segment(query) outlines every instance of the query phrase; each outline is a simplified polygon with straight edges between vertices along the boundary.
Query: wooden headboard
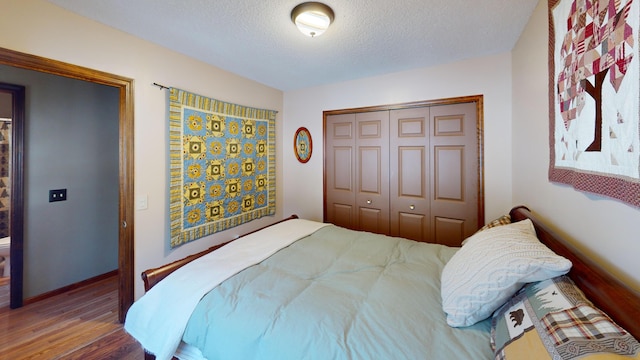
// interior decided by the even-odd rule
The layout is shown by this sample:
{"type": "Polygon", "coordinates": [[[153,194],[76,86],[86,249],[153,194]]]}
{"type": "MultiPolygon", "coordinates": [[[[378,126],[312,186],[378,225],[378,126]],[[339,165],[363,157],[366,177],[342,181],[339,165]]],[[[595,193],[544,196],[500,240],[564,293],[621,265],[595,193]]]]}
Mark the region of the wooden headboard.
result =
{"type": "Polygon", "coordinates": [[[558,254],[570,260],[574,264],[568,275],[595,305],[609,315],[616,323],[624,328],[636,338],[640,340],[640,293],[622,282],[603,267],[588,257],[582,252],[553,231],[539,219],[527,208],[523,206],[513,207],[510,213],[512,222],[523,220],[528,218],[532,220],[538,237],[545,245],[558,254]]]}

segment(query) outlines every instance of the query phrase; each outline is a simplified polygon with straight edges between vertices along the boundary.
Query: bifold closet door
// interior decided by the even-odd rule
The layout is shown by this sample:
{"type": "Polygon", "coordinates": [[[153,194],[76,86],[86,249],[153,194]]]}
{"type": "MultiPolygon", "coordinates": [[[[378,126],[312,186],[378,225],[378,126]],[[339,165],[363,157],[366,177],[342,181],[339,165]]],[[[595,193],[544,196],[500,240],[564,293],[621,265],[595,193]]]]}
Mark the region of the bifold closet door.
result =
{"type": "Polygon", "coordinates": [[[476,109],[476,102],[447,105],[438,105],[429,107],[392,110],[390,117],[390,164],[391,170],[390,187],[390,218],[391,234],[419,241],[444,244],[451,246],[460,246],[462,240],[475,232],[478,227],[478,179],[479,175],[478,148],[478,131],[476,109]]]}
{"type": "Polygon", "coordinates": [[[352,229],[384,234],[389,234],[389,111],[331,115],[325,118],[325,217],[327,222],[352,229]]]}
{"type": "Polygon", "coordinates": [[[355,187],[356,181],[356,131],[355,114],[327,115],[325,122],[325,168],[324,172],[325,180],[325,221],[340,226],[351,229],[357,229],[357,212],[355,198],[356,191],[355,187]]]}
{"type": "Polygon", "coordinates": [[[395,110],[390,111],[390,223],[391,235],[407,238],[418,241],[430,242],[430,188],[429,184],[430,154],[429,138],[430,134],[429,117],[429,107],[415,108],[395,110]]]}
{"type": "Polygon", "coordinates": [[[325,121],[325,221],[347,228],[403,237],[420,241],[456,246],[478,229],[480,210],[480,166],[479,140],[481,126],[477,122],[477,102],[463,103],[345,114],[327,115],[325,121]]]}
{"type": "Polygon", "coordinates": [[[479,128],[477,121],[477,103],[460,103],[462,104],[443,105],[430,107],[430,121],[432,132],[430,137],[431,157],[429,179],[432,193],[430,206],[431,212],[431,222],[430,229],[432,242],[453,246],[460,246],[463,240],[474,233],[479,228],[478,219],[478,206],[480,173],[479,168],[479,148],[478,144],[479,128]]]}
{"type": "Polygon", "coordinates": [[[355,198],[357,210],[358,224],[357,229],[382,234],[389,235],[389,111],[359,113],[355,114],[356,128],[356,194],[355,198]]]}

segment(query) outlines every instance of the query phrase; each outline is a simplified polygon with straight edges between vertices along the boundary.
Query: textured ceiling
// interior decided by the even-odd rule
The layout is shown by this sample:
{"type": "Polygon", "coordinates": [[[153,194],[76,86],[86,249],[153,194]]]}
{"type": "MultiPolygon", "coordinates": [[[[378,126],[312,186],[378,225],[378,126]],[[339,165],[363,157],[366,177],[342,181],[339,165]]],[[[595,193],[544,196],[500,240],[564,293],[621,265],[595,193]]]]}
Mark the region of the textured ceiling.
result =
{"type": "Polygon", "coordinates": [[[290,19],[290,11],[302,0],[48,0],[52,3],[125,32],[275,88],[285,91],[446,63],[509,51],[513,48],[539,0],[324,0],[335,12],[335,21],[323,36],[309,38],[300,33],[290,19]]]}

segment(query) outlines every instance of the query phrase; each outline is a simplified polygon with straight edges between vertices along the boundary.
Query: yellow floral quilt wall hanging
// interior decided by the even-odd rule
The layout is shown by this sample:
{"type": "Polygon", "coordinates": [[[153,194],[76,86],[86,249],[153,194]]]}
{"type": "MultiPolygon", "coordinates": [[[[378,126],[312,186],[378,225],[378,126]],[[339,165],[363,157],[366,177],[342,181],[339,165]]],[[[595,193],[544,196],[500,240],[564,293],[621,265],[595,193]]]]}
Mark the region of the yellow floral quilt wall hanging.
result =
{"type": "Polygon", "coordinates": [[[172,248],[214,233],[266,216],[274,215],[276,210],[275,189],[275,123],[276,111],[248,107],[208,98],[175,88],[170,88],[169,111],[170,183],[170,244],[172,248]]]}

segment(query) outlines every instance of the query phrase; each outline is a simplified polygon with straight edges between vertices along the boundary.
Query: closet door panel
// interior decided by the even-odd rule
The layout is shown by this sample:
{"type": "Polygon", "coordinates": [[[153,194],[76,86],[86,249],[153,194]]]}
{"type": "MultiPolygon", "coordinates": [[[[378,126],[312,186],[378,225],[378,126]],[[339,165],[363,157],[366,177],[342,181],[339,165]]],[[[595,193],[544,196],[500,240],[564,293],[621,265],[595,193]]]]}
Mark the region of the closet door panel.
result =
{"type": "Polygon", "coordinates": [[[352,162],[353,156],[353,148],[348,146],[335,146],[332,150],[332,158],[334,159],[333,178],[334,190],[342,190],[352,192],[353,190],[353,182],[352,169],[354,165],[352,162]]]}
{"type": "Polygon", "coordinates": [[[389,234],[389,156],[388,152],[389,140],[389,114],[388,111],[356,113],[356,162],[357,166],[356,199],[358,229],[383,234],[389,234]]]}
{"type": "Polygon", "coordinates": [[[429,108],[411,108],[413,109],[391,110],[390,115],[390,209],[390,220],[391,234],[419,241],[429,241],[430,234],[429,230],[430,224],[429,179],[428,175],[429,171],[429,108]]]}
{"type": "Polygon", "coordinates": [[[464,201],[465,192],[464,185],[465,180],[464,163],[464,156],[465,148],[461,146],[433,146],[434,158],[434,200],[447,201],[464,201]]]}
{"type": "Polygon", "coordinates": [[[361,193],[375,194],[379,195],[383,192],[382,185],[382,181],[381,177],[383,172],[381,168],[383,166],[382,161],[382,151],[384,150],[379,147],[367,147],[359,146],[359,174],[362,174],[359,177],[359,189],[361,193]]]}
{"type": "Polygon", "coordinates": [[[353,229],[357,228],[357,216],[355,199],[356,151],[355,143],[356,139],[355,122],[355,114],[327,116],[325,124],[325,212],[325,220],[336,225],[353,229]]]}
{"type": "Polygon", "coordinates": [[[425,215],[406,212],[400,212],[398,215],[398,224],[399,222],[398,233],[393,236],[396,236],[426,242],[429,234],[425,231],[429,223],[428,219],[425,215]]]}
{"type": "Polygon", "coordinates": [[[460,219],[444,218],[436,216],[434,219],[434,231],[440,241],[438,243],[449,246],[460,246],[463,239],[467,237],[464,236],[464,229],[465,221],[460,219]]]}
{"type": "Polygon", "coordinates": [[[450,105],[434,106],[430,108],[430,115],[433,132],[430,141],[432,148],[430,170],[430,177],[433,195],[431,201],[431,234],[434,242],[454,246],[459,246],[463,239],[475,232],[478,228],[478,181],[479,173],[477,116],[475,102],[450,105]]]}
{"type": "Polygon", "coordinates": [[[354,228],[353,223],[351,219],[355,218],[354,211],[356,210],[352,204],[348,204],[336,202],[330,204],[332,207],[331,211],[333,220],[329,222],[338,226],[349,228],[354,228]]]}

